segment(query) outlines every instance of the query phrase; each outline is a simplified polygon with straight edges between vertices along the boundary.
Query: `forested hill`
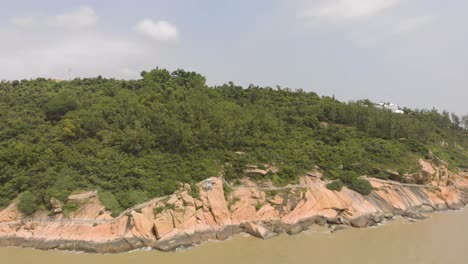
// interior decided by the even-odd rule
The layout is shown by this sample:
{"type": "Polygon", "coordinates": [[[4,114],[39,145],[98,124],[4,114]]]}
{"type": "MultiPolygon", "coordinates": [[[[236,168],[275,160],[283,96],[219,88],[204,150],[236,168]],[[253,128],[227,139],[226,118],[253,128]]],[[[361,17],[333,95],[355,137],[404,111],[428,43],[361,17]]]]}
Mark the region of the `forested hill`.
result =
{"type": "Polygon", "coordinates": [[[405,109],[403,115],[376,108],[369,100],[345,103],[310,92],[252,86],[244,88],[231,83],[208,88],[202,75],[181,70],[171,73],[166,70],[156,69],[142,74],[143,79],[130,81],[98,78],[61,81],[41,79],[6,82],[0,82],[0,206],[6,206],[23,192],[33,205],[31,212],[40,207],[50,208],[49,200],[53,197],[63,201],[72,191],[98,189],[107,207],[115,212],[156,196],[172,193],[178,181],[194,183],[224,171],[225,177],[232,180],[241,177],[246,166],[272,164],[279,168],[279,173],[265,175],[276,184],[284,184],[295,180],[299,174],[319,166],[328,177],[341,179],[351,186],[359,175],[366,174],[386,178],[386,170],[409,172],[419,169],[417,160],[432,151],[435,157],[447,161],[452,168],[468,164],[468,132],[462,128],[468,128],[468,120],[445,112],[405,109]]]}

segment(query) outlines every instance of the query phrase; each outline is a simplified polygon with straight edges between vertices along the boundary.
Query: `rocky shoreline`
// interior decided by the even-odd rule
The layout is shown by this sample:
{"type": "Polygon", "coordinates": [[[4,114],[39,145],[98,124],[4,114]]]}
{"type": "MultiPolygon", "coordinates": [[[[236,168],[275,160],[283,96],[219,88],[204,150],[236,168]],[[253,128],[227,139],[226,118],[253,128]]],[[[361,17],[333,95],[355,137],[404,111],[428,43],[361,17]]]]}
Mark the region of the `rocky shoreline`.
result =
{"type": "Polygon", "coordinates": [[[462,209],[468,202],[468,173],[460,171],[456,173],[449,172],[445,166],[436,166],[422,161],[422,172],[416,177],[422,177],[426,185],[405,184],[368,178],[373,188],[371,195],[364,196],[346,188],[338,192],[327,189],[318,172],[311,173],[301,178],[301,187],[289,188],[282,190],[263,188],[246,178],[242,180],[241,186],[227,190],[219,176],[211,178],[212,185],[210,189],[205,188],[205,183],[199,183],[200,190],[199,195],[193,195],[190,186],[184,185],[173,195],[156,199],[128,210],[115,218],[105,211],[94,191],[70,197],[82,205],[77,211],[66,217],[59,212],[50,218],[45,212],[36,213],[32,218],[24,218],[14,203],[0,212],[0,246],[30,247],[47,250],[51,249],[70,250],[101,253],[118,253],[148,247],[165,251],[169,251],[198,244],[208,240],[223,240],[242,232],[264,239],[283,233],[293,235],[308,229],[312,225],[333,225],[335,231],[347,225],[360,228],[371,226],[396,216],[402,216],[416,219],[424,217],[420,214],[437,211],[462,209]]]}

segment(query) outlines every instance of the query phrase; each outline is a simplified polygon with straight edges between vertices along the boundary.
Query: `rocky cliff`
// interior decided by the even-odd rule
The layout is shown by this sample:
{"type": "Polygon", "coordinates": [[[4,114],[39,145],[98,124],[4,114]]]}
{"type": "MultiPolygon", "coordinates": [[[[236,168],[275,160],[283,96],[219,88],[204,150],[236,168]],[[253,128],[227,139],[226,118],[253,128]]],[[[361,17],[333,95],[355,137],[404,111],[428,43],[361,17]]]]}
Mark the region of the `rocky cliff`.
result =
{"type": "Polygon", "coordinates": [[[146,247],[167,251],[200,243],[210,239],[222,240],[241,232],[246,232],[254,236],[265,239],[283,232],[293,234],[306,230],[311,224],[342,226],[364,227],[373,225],[398,215],[415,218],[423,217],[422,213],[451,209],[461,209],[468,201],[468,172],[461,171],[454,173],[448,171],[445,164],[436,166],[421,159],[421,173],[404,176],[407,182],[416,182],[420,184],[404,184],[396,182],[367,178],[371,183],[374,191],[367,197],[346,188],[339,192],[328,190],[318,171],[302,177],[300,185],[293,185],[280,188],[269,185],[260,186],[246,178],[236,186],[225,187],[221,177],[210,178],[211,186],[204,182],[199,184],[199,195],[194,195],[189,185],[181,185],[177,192],[167,197],[157,198],[146,203],[127,210],[114,219],[99,202],[96,192],[89,192],[71,196],[68,199],[80,205],[79,209],[66,217],[62,213],[59,202],[54,201],[54,216],[49,216],[42,211],[27,219],[18,211],[15,203],[0,211],[0,246],[17,246],[50,249],[79,250],[93,252],[121,252],[146,247]]]}

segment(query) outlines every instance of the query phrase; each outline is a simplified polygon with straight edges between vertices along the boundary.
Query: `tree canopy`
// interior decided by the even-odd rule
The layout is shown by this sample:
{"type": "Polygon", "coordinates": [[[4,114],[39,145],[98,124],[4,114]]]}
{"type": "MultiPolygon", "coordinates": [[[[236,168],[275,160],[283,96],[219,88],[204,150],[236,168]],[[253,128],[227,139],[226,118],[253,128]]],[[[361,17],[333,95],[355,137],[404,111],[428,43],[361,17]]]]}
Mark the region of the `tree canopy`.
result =
{"type": "Polygon", "coordinates": [[[8,204],[21,193],[30,198],[28,203],[43,205],[50,208],[49,200],[53,197],[62,201],[73,191],[87,189],[100,189],[113,208],[124,209],[149,198],[172,193],[178,181],[194,183],[224,171],[225,177],[232,180],[242,176],[247,164],[275,164],[279,169],[278,174],[265,176],[282,183],[296,180],[298,175],[317,166],[324,170],[327,176],[367,193],[369,186],[357,179],[357,174],[380,175],[384,169],[406,172],[418,170],[417,159],[432,151],[434,155],[449,162],[451,167],[467,166],[468,128],[468,116],[460,117],[444,111],[405,109],[402,115],[377,108],[368,100],[341,102],[331,97],[320,96],[313,92],[283,88],[260,87],[252,85],[246,88],[231,83],[212,87],[207,86],[204,77],[197,73],[180,70],[172,72],[162,69],[156,69],[142,73],[142,80],[118,80],[99,77],[60,81],[40,79],[0,83],[0,202],[0,206],[8,204]]]}

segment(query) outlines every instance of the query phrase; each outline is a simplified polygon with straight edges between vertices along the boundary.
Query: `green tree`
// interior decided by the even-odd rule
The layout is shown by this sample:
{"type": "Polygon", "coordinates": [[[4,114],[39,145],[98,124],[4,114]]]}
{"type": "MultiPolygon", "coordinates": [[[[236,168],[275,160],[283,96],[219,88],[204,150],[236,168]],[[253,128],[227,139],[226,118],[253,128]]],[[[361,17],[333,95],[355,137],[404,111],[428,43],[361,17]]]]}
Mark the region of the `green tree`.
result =
{"type": "Polygon", "coordinates": [[[39,206],[38,201],[35,195],[34,195],[29,191],[25,191],[22,195],[18,205],[18,209],[23,213],[27,215],[29,215],[33,214],[37,210],[39,206]]]}
{"type": "Polygon", "coordinates": [[[68,95],[64,93],[61,93],[52,98],[45,106],[45,111],[46,115],[49,120],[60,120],[67,112],[72,111],[78,108],[79,105],[78,102],[74,96],[68,95]]]}

